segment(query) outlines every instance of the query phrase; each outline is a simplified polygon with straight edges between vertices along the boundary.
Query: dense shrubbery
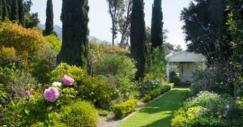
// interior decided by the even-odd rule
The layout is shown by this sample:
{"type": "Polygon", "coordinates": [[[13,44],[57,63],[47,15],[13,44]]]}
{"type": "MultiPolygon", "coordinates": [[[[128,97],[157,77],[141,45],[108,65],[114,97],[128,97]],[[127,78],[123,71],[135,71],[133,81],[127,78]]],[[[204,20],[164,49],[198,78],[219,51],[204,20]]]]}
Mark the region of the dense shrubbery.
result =
{"type": "Polygon", "coordinates": [[[61,122],[68,126],[79,127],[96,127],[97,121],[96,115],[97,115],[96,110],[92,105],[91,107],[90,103],[79,101],[81,102],[76,102],[67,106],[62,107],[60,115],[61,122]]]}
{"type": "Polygon", "coordinates": [[[173,84],[165,84],[161,86],[159,86],[159,87],[154,89],[150,91],[147,92],[149,93],[144,94],[144,96],[142,98],[143,101],[146,102],[147,102],[153,99],[166,92],[172,89],[173,88],[173,84]]]}
{"type": "Polygon", "coordinates": [[[44,44],[46,43],[45,39],[40,31],[36,29],[27,29],[20,26],[16,24],[8,23],[3,23],[1,24],[0,25],[0,47],[2,53],[7,53],[11,52],[12,56],[11,57],[15,56],[14,55],[14,51],[17,56],[17,57],[24,61],[25,64],[29,64],[27,63],[31,61],[29,60],[33,60],[35,55],[36,55],[39,50],[43,49],[44,44]],[[9,52],[6,52],[6,48],[11,48],[7,51],[9,52]],[[5,51],[4,49],[5,47],[5,51]]]}
{"type": "Polygon", "coordinates": [[[100,77],[96,76],[97,77],[92,77],[88,75],[87,74],[84,70],[80,68],[75,66],[71,66],[64,63],[62,63],[54,69],[51,73],[52,81],[62,81],[62,77],[66,74],[74,78],[76,82],[75,81],[74,86],[79,94],[77,95],[86,100],[88,100],[92,102],[97,106],[103,108],[109,108],[111,105],[112,100],[116,99],[118,96],[116,90],[114,89],[116,88],[111,85],[105,80],[100,77]]]}
{"type": "Polygon", "coordinates": [[[230,97],[229,99],[225,99],[225,98],[215,93],[211,93],[206,91],[202,92],[200,92],[197,96],[190,99],[185,102],[184,107],[183,107],[175,114],[175,118],[172,121],[172,126],[175,127],[186,127],[184,126],[193,127],[218,127],[237,126],[242,126],[242,122],[241,121],[242,115],[240,109],[239,109],[232,103],[230,97]]]}
{"type": "Polygon", "coordinates": [[[94,77],[86,76],[80,83],[79,85],[78,83],[77,90],[79,91],[78,95],[82,98],[88,100],[92,102],[98,107],[102,108],[109,109],[112,104],[112,101],[118,98],[118,95],[116,90],[115,87],[114,87],[109,84],[104,80],[98,77],[94,77]]]}
{"type": "Polygon", "coordinates": [[[137,107],[138,101],[133,99],[129,99],[131,100],[128,100],[124,102],[117,104],[116,103],[113,107],[113,110],[115,114],[115,117],[119,119],[124,117],[128,115],[130,113],[136,110],[134,109],[137,107]]]}
{"type": "MultiPolygon", "coordinates": [[[[115,87],[118,91],[117,91],[121,100],[127,99],[131,97],[134,91],[136,90],[135,85],[133,81],[135,76],[136,70],[135,64],[133,60],[124,54],[123,50],[119,51],[121,52],[120,54],[116,53],[117,54],[105,51],[102,50],[100,54],[98,55],[94,53],[93,55],[95,55],[97,59],[96,60],[92,66],[92,74],[102,76],[104,80],[106,80],[111,86],[115,87]]],[[[104,49],[108,50],[110,48],[104,48],[104,49]]]]}

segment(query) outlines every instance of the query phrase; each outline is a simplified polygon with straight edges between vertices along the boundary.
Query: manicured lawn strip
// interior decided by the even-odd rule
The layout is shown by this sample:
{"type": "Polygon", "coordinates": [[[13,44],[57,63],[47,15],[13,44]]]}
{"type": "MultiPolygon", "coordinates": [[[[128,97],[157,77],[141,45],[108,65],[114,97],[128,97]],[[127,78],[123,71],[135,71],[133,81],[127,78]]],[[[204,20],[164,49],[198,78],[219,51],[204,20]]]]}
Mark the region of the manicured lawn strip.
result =
{"type": "Polygon", "coordinates": [[[132,116],[127,119],[128,120],[123,121],[119,127],[166,127],[170,125],[170,122],[173,114],[181,105],[185,99],[187,94],[188,94],[189,90],[188,88],[175,88],[171,90],[171,91],[160,98],[148,104],[138,112],[136,113],[132,116]]]}

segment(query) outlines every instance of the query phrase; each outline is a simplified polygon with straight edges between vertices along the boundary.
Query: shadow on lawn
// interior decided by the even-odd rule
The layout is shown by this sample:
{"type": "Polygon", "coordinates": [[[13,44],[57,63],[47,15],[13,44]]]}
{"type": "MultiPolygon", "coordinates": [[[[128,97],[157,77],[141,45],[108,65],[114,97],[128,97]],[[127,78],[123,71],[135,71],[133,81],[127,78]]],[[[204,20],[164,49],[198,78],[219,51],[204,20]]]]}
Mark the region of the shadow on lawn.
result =
{"type": "Polygon", "coordinates": [[[147,125],[141,127],[169,127],[168,124],[168,122],[169,124],[172,118],[172,116],[167,116],[169,117],[166,117],[162,119],[156,121],[147,125]]]}

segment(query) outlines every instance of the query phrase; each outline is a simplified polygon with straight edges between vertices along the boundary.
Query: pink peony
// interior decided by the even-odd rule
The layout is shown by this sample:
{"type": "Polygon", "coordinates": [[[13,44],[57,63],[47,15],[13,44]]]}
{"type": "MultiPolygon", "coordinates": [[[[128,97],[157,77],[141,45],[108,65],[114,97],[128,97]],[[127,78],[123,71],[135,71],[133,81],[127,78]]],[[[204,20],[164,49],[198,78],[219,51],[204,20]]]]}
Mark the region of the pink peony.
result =
{"type": "Polygon", "coordinates": [[[67,75],[64,75],[63,80],[63,84],[67,86],[72,86],[74,81],[75,80],[71,77],[67,75]]]}
{"type": "Polygon", "coordinates": [[[58,99],[59,95],[59,92],[57,88],[53,87],[49,87],[48,89],[45,89],[44,93],[44,97],[46,101],[50,102],[54,102],[58,99]]]}

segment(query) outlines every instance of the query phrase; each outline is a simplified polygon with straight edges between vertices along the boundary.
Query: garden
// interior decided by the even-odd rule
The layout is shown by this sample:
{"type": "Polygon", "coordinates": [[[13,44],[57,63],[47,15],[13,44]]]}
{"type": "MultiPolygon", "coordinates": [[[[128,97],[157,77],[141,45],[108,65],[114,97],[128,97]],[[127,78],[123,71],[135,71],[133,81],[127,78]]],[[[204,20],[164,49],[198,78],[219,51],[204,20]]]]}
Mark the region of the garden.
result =
{"type": "Polygon", "coordinates": [[[189,7],[182,11],[181,18],[185,23],[183,28],[188,42],[188,51],[203,54],[207,60],[207,68],[193,72],[191,83],[183,83],[175,72],[169,72],[173,80],[167,81],[165,55],[178,51],[165,42],[166,35],[163,31],[161,0],[154,0],[152,24],[151,29],[146,29],[144,21],[144,5],[143,0],[130,0],[124,1],[108,0],[111,15],[120,15],[119,24],[113,25],[112,33],[114,38],[118,28],[122,30],[125,39],[119,44],[106,43],[96,39],[88,38],[89,31],[88,26],[89,19],[87,14],[89,10],[88,0],[73,0],[72,2],[63,0],[63,4],[61,17],[63,24],[62,39],[59,38],[53,29],[53,6],[52,0],[47,0],[47,15],[46,26],[44,30],[38,27],[38,15],[30,12],[31,0],[0,0],[0,126],[7,127],[243,127],[243,52],[242,33],[243,25],[242,8],[243,2],[239,0],[227,0],[227,4],[222,0],[213,1],[207,0],[194,0],[189,7]],[[113,10],[117,7],[124,11],[119,13],[113,10]],[[130,44],[125,44],[125,40],[130,40],[130,44]],[[128,10],[124,10],[127,6],[128,10]]]}

